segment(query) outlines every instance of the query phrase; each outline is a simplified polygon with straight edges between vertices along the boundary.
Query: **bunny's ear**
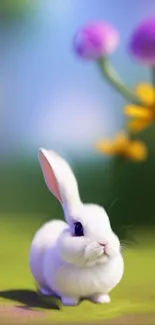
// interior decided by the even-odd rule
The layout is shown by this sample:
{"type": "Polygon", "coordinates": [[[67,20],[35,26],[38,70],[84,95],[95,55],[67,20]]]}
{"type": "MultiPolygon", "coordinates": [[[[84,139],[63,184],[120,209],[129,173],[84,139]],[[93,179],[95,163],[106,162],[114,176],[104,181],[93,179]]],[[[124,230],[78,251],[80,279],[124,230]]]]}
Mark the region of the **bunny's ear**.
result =
{"type": "Polygon", "coordinates": [[[68,223],[68,217],[76,213],[76,209],[81,202],[78,189],[78,185],[75,177],[70,167],[66,161],[53,151],[48,150],[41,148],[39,151],[39,159],[43,174],[46,183],[48,188],[53,194],[60,202],[64,210],[66,217],[68,223]]]}

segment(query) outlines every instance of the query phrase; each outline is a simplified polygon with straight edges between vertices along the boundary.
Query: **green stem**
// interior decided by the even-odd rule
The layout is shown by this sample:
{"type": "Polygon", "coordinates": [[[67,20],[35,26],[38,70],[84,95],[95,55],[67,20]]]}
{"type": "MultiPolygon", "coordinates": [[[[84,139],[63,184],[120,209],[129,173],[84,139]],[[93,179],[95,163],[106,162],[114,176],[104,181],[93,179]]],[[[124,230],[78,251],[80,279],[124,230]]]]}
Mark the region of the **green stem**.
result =
{"type": "Polygon", "coordinates": [[[155,67],[153,67],[152,70],[152,78],[153,92],[153,100],[155,104],[155,67]]]}
{"type": "Polygon", "coordinates": [[[143,105],[143,104],[139,98],[131,91],[124,85],[118,76],[115,71],[110,64],[108,60],[108,59],[103,57],[98,61],[99,67],[101,71],[108,81],[108,82],[112,84],[112,85],[124,98],[133,103],[140,106],[143,105]]]}
{"type": "Polygon", "coordinates": [[[152,82],[154,88],[155,86],[155,67],[152,67],[152,82]]]}

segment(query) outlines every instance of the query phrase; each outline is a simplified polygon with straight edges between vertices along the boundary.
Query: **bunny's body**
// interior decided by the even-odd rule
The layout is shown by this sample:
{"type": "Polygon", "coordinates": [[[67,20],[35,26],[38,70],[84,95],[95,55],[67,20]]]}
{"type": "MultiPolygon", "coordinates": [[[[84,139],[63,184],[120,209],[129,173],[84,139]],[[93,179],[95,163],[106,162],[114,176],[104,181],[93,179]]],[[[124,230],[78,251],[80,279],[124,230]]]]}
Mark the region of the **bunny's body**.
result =
{"type": "Polygon", "coordinates": [[[35,235],[31,245],[30,254],[30,266],[32,274],[39,285],[42,293],[48,295],[54,294],[60,297],[64,305],[75,305],[79,303],[80,299],[86,298],[99,303],[106,303],[110,301],[108,294],[120,281],[123,275],[124,267],[122,256],[120,250],[120,244],[118,238],[113,232],[110,225],[109,219],[104,209],[98,205],[90,204],[83,204],[79,198],[77,184],[74,176],[68,164],[61,158],[54,153],[46,151],[43,148],[40,155],[40,160],[45,180],[49,188],[60,201],[64,210],[66,222],[55,220],[46,223],[35,235]],[[65,176],[68,176],[68,183],[65,183],[65,176]]]}
{"type": "MultiPolygon", "coordinates": [[[[48,293],[48,288],[47,281],[45,275],[45,259],[47,255],[47,252],[50,250],[55,252],[54,248],[55,248],[57,238],[58,238],[61,233],[67,226],[66,222],[55,220],[48,222],[39,229],[34,237],[34,238],[31,245],[30,254],[30,267],[33,275],[37,283],[39,284],[40,288],[43,293],[48,293]]],[[[55,255],[54,253],[52,257],[52,261],[56,260],[55,259],[55,255]]],[[[51,289],[50,291],[49,289],[49,295],[50,293],[51,289]]]]}

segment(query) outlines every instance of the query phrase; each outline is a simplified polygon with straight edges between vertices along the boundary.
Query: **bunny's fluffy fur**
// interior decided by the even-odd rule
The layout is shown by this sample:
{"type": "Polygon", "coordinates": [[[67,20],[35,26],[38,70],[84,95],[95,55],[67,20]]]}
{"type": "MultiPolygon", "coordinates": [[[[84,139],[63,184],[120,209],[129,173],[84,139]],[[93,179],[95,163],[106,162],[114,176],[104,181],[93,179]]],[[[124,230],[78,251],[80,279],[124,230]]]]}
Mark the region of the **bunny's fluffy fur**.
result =
{"type": "Polygon", "coordinates": [[[77,305],[82,298],[86,298],[98,303],[106,303],[110,301],[108,294],[120,281],[123,275],[124,269],[123,259],[120,250],[120,243],[118,238],[112,230],[108,216],[103,208],[94,204],[85,204],[81,202],[75,177],[67,162],[60,157],[54,152],[41,149],[39,153],[40,162],[46,183],[51,192],[55,195],[60,202],[64,211],[66,222],[58,220],[54,220],[47,223],[36,233],[32,242],[30,252],[30,266],[33,276],[39,285],[43,294],[54,294],[60,297],[64,305],[77,305]],[[76,237],[74,233],[75,222],[80,222],[84,230],[84,236],[76,237]]]}

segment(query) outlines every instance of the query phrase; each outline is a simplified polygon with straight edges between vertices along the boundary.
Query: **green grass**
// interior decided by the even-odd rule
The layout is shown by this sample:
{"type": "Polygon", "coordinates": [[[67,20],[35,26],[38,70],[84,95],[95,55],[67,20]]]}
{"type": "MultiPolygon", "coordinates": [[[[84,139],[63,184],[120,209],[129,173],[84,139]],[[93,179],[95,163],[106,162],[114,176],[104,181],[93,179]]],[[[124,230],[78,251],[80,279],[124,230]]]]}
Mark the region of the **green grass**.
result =
{"type": "MultiPolygon", "coordinates": [[[[135,247],[128,248],[124,253],[125,267],[125,272],[124,277],[120,284],[115,288],[111,294],[112,302],[107,305],[95,305],[88,301],[84,301],[78,307],[62,307],[60,304],[60,310],[54,309],[52,300],[44,301],[36,296],[31,290],[35,290],[35,285],[28,266],[28,258],[29,248],[33,234],[41,224],[41,218],[33,218],[33,216],[23,216],[21,217],[4,215],[0,217],[0,259],[1,263],[0,270],[0,300],[1,306],[9,305],[22,306],[26,305],[30,307],[34,310],[43,311],[43,315],[44,323],[63,323],[90,322],[94,323],[107,319],[126,314],[155,313],[155,260],[154,256],[155,248],[155,232],[145,231],[137,233],[137,243],[135,247]]],[[[36,322],[38,323],[40,318],[40,313],[38,313],[38,318],[36,322]]],[[[54,302],[59,306],[59,301],[54,302]]]]}

